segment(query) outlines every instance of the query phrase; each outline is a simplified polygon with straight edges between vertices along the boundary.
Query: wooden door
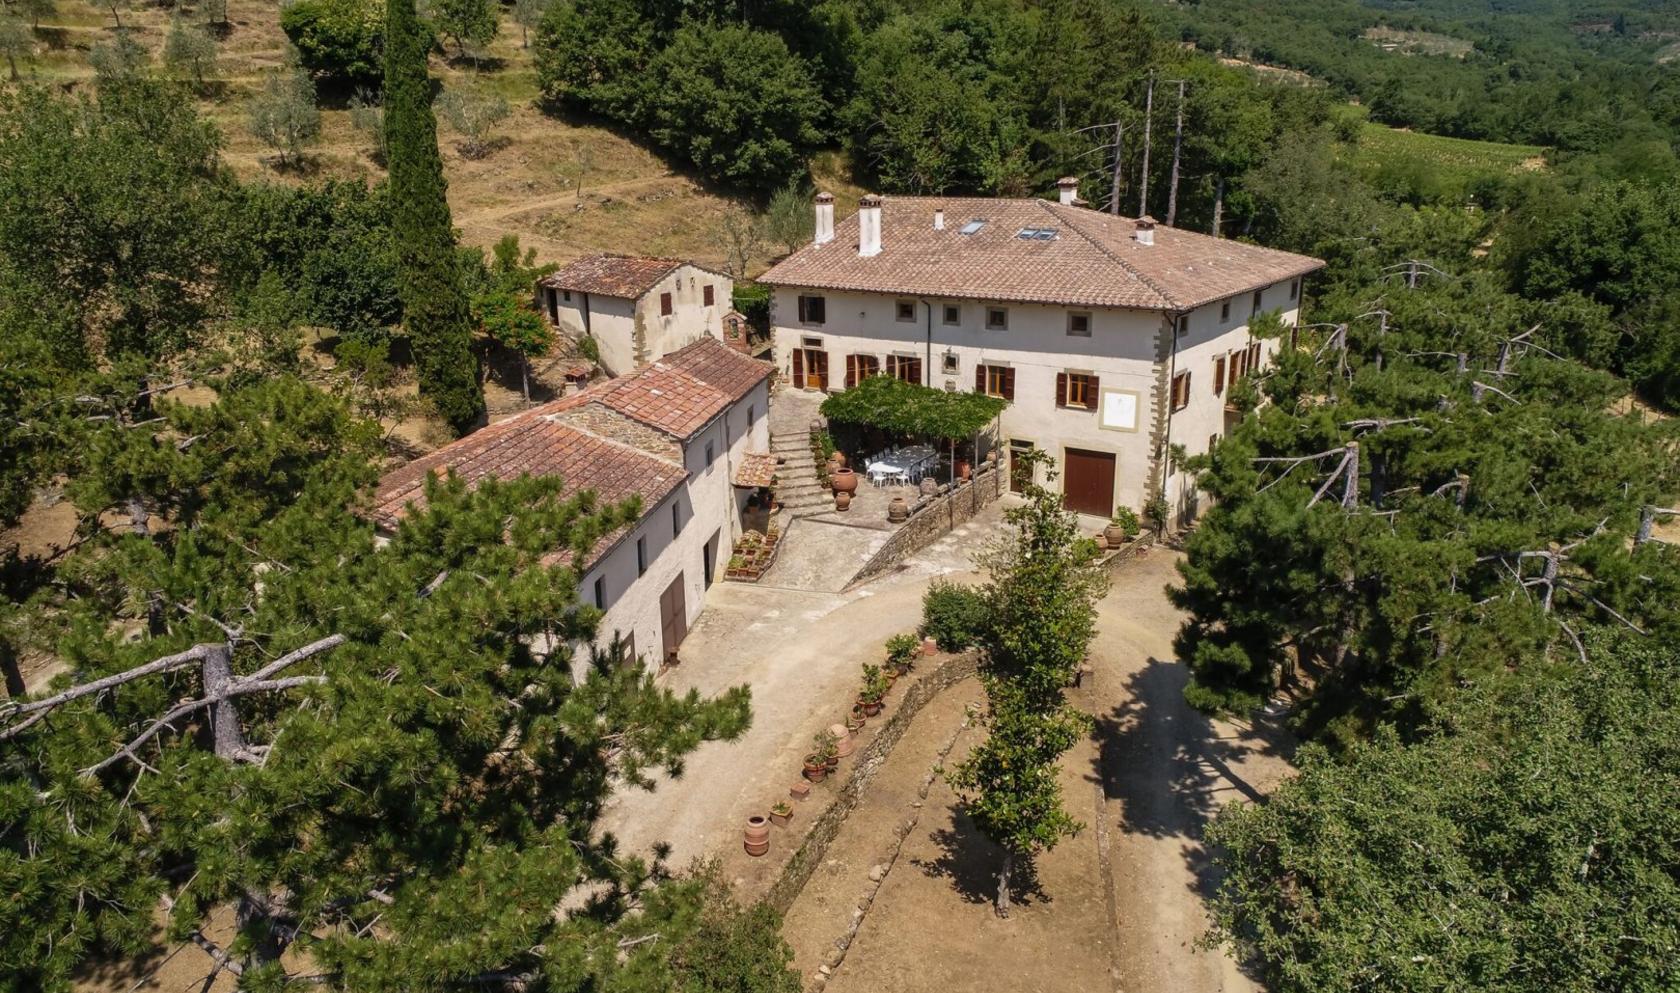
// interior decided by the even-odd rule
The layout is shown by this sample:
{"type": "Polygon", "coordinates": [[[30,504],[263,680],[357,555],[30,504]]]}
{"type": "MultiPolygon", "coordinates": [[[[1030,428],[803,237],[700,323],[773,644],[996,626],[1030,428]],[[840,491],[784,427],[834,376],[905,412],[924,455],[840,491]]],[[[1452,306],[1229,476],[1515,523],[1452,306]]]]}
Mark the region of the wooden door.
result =
{"type": "Polygon", "coordinates": [[[1114,512],[1113,496],[1115,471],[1115,458],[1113,454],[1069,448],[1065,450],[1064,493],[1064,506],[1070,510],[1106,518],[1114,512]]]}
{"type": "Polygon", "coordinates": [[[660,609],[664,657],[668,658],[675,652],[687,633],[686,602],[683,577],[680,572],[662,594],[660,598],[660,609]]]}
{"type": "Polygon", "coordinates": [[[827,371],[828,367],[826,351],[815,349],[804,349],[804,388],[820,390],[826,390],[828,386],[827,371]]]}
{"type": "Polygon", "coordinates": [[[717,552],[720,545],[721,528],[710,537],[703,547],[703,567],[704,571],[703,584],[708,588],[713,584],[717,552]]]}

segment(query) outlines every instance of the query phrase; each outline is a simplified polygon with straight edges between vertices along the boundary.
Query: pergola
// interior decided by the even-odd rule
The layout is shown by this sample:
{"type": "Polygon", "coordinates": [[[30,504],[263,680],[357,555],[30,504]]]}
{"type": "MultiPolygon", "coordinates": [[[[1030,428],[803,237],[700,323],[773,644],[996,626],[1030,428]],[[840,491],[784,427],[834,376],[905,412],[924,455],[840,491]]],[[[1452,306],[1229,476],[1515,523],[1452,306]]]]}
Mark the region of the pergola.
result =
{"type": "Polygon", "coordinates": [[[955,472],[955,446],[957,442],[972,440],[975,446],[975,463],[979,461],[979,440],[985,430],[997,420],[1006,405],[1006,400],[977,393],[949,392],[880,375],[867,378],[852,388],[828,397],[821,405],[821,412],[832,425],[845,425],[859,429],[876,428],[893,434],[913,436],[947,443],[952,453],[953,476],[955,472]]]}

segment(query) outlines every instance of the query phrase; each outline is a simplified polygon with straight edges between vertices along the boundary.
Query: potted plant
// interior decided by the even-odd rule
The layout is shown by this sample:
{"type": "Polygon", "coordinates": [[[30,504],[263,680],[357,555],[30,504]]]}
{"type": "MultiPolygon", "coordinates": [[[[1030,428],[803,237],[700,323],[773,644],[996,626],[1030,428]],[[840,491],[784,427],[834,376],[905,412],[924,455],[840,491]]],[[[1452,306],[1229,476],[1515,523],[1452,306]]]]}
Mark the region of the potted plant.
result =
{"type": "Polygon", "coordinates": [[[785,801],[779,801],[771,807],[769,812],[771,821],[777,826],[784,827],[790,822],[793,811],[792,806],[785,801]]]}
{"type": "Polygon", "coordinates": [[[1141,526],[1137,513],[1127,506],[1117,506],[1113,515],[1104,530],[1103,534],[1109,548],[1118,548],[1138,534],[1141,526]]]}
{"type": "Polygon", "coordinates": [[[818,732],[813,741],[815,754],[820,757],[826,772],[833,772],[838,768],[839,756],[836,736],[829,730],[825,729],[818,732]]]}
{"type": "Polygon", "coordinates": [[[823,756],[818,751],[805,755],[804,761],[803,774],[806,779],[815,783],[820,783],[826,778],[827,766],[823,756]]]}
{"type": "Polygon", "coordinates": [[[909,633],[900,633],[889,638],[886,643],[887,661],[893,671],[901,675],[910,669],[919,645],[916,635],[909,633]]]}
{"type": "Polygon", "coordinates": [[[846,724],[849,733],[855,736],[866,725],[866,720],[861,705],[854,704],[850,715],[848,716],[846,724]]]}
{"type": "Polygon", "coordinates": [[[892,685],[881,667],[871,664],[864,664],[864,680],[859,696],[859,701],[867,718],[880,714],[883,698],[892,685]]]}

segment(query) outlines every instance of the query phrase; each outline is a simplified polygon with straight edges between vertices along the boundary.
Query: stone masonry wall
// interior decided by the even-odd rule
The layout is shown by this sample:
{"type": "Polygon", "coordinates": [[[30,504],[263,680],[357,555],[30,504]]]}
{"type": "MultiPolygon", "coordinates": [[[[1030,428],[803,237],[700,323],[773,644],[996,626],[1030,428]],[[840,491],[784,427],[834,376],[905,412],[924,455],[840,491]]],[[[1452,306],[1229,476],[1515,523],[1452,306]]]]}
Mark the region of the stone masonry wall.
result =
{"type": "Polygon", "coordinates": [[[896,530],[850,581],[854,584],[881,574],[975,516],[987,504],[997,499],[1003,493],[1005,473],[991,464],[983,464],[975,473],[970,483],[918,504],[907,521],[896,530]]]}
{"type": "Polygon", "coordinates": [[[945,657],[939,666],[916,679],[908,687],[876,735],[851,764],[851,771],[835,800],[819,817],[764,898],[779,914],[785,915],[817,867],[822,863],[830,846],[848,817],[861,801],[866,789],[921,709],[944,690],[977,674],[979,653],[972,650],[957,655],[945,657]]]}

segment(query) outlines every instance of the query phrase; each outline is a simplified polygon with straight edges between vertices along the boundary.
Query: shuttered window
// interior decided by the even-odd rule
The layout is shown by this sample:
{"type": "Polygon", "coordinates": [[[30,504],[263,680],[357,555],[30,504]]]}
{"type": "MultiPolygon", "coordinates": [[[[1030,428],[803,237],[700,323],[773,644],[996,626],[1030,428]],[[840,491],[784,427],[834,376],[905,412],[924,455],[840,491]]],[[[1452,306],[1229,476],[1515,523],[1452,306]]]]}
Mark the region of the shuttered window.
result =
{"type": "Polygon", "coordinates": [[[801,323],[819,325],[825,323],[826,311],[825,298],[821,296],[802,296],[798,297],[798,318],[801,323]]]}
{"type": "Polygon", "coordinates": [[[666,292],[661,294],[660,299],[660,311],[662,316],[668,316],[672,314],[673,308],[672,293],[666,292]]]}
{"type": "Polygon", "coordinates": [[[977,365],[975,391],[989,396],[1001,398],[1011,402],[1014,398],[1014,380],[1015,370],[1011,367],[995,365],[977,365]]]}
{"type": "Polygon", "coordinates": [[[847,356],[845,375],[845,388],[850,389],[868,377],[878,375],[880,371],[880,364],[877,356],[861,354],[852,354],[847,356]]]}
{"type": "Polygon", "coordinates": [[[1057,407],[1094,410],[1097,406],[1098,386],[1098,376],[1082,373],[1058,373],[1056,395],[1057,407]]]}
{"type": "Polygon", "coordinates": [[[1225,356],[1220,356],[1215,359],[1215,368],[1213,380],[1213,391],[1216,396],[1223,393],[1226,383],[1227,360],[1225,356]]]}
{"type": "Polygon", "coordinates": [[[888,355],[886,365],[886,374],[905,382],[918,384],[922,382],[922,360],[918,357],[888,355]]]}
{"type": "Polygon", "coordinates": [[[715,290],[713,285],[708,284],[703,287],[702,293],[703,297],[703,305],[708,306],[714,305],[715,301],[715,290]]]}
{"type": "Polygon", "coordinates": [[[1178,374],[1173,378],[1171,393],[1171,409],[1175,411],[1183,408],[1188,405],[1191,380],[1191,374],[1188,370],[1178,374]]]}

